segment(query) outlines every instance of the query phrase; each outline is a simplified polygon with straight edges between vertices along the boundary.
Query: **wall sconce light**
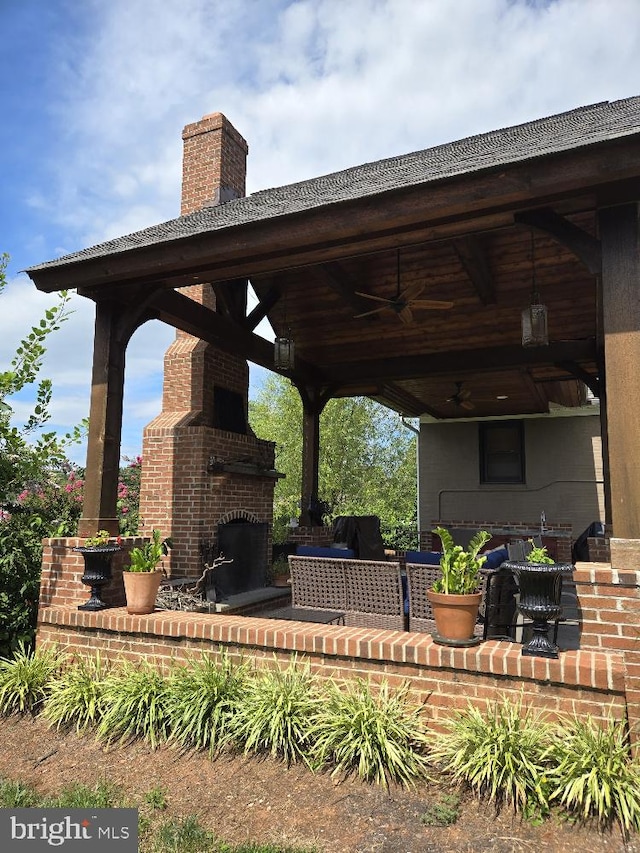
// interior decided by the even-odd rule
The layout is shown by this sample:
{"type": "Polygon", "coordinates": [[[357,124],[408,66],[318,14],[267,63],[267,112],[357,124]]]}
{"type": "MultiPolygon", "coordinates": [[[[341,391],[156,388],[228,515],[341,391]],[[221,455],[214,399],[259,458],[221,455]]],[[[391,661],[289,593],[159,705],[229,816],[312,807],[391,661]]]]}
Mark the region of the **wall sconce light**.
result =
{"type": "Polygon", "coordinates": [[[547,307],[541,304],[536,282],[534,251],[534,239],[532,230],[531,237],[532,284],[530,305],[522,311],[521,319],[522,333],[522,347],[530,347],[544,346],[549,345],[547,307]]]}

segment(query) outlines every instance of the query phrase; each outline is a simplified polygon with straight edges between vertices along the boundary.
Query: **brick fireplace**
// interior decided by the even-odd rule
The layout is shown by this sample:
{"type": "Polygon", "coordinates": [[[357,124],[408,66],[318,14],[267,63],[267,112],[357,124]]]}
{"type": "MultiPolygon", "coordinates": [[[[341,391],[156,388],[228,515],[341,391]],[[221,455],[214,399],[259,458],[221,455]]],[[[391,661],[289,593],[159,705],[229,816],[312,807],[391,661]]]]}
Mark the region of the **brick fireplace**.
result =
{"type": "MultiPolygon", "coordinates": [[[[248,423],[249,372],[247,363],[179,330],[165,355],[162,412],[144,429],[140,514],[146,536],[155,528],[172,537],[174,546],[170,555],[170,574],[198,578],[202,572],[204,559],[219,552],[218,526],[244,518],[245,522],[263,526],[265,533],[257,550],[262,567],[246,577],[264,576],[271,551],[273,496],[277,475],[274,469],[275,444],[257,439],[248,423]]],[[[225,117],[216,112],[183,129],[184,149],[181,215],[188,215],[203,207],[218,204],[245,195],[246,142],[225,117]]],[[[210,284],[200,283],[183,289],[182,293],[212,309],[216,309],[216,296],[210,284]]],[[[246,299],[246,288],[239,282],[233,298],[246,299]]]]}

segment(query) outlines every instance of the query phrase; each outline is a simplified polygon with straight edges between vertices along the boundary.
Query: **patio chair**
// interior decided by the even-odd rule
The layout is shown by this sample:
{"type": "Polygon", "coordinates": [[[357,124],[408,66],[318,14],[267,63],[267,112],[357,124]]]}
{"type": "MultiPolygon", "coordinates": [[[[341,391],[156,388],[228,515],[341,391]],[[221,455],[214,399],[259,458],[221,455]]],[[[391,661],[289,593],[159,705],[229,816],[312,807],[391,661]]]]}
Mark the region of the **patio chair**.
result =
{"type": "Polygon", "coordinates": [[[404,600],[400,564],[388,561],[346,560],[343,565],[346,593],[345,625],[355,627],[366,627],[399,630],[405,630],[404,600]]]}
{"type": "Polygon", "coordinates": [[[342,560],[331,557],[312,557],[289,555],[289,560],[291,583],[291,608],[317,609],[327,611],[344,611],[346,607],[346,591],[342,560]]]}

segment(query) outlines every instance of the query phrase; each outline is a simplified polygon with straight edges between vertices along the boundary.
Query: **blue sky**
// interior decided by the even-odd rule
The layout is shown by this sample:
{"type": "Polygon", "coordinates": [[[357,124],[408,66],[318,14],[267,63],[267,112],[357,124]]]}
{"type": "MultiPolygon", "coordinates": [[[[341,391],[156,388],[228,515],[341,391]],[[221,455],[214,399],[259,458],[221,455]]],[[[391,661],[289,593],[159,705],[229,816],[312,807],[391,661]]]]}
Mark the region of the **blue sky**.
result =
{"type": "MultiPolygon", "coordinates": [[[[0,299],[0,364],[6,366],[19,340],[53,299],[36,291],[22,268],[173,217],[179,212],[182,127],[210,112],[222,111],[249,142],[248,193],[597,102],[640,94],[640,1],[629,0],[296,0],[0,0],[0,178],[0,251],[10,252],[9,286],[0,299]]],[[[93,303],[75,295],[72,317],[51,341],[43,374],[54,380],[53,427],[64,432],[88,414],[93,314],[93,303]]],[[[140,452],[142,427],[160,411],[163,353],[175,332],[152,322],[137,332],[128,348],[123,456],[140,452]]],[[[29,400],[17,401],[16,417],[25,416],[29,400]]],[[[252,371],[252,388],[259,386],[260,371],[252,371]]],[[[84,464],[82,446],[72,456],[84,464]]]]}

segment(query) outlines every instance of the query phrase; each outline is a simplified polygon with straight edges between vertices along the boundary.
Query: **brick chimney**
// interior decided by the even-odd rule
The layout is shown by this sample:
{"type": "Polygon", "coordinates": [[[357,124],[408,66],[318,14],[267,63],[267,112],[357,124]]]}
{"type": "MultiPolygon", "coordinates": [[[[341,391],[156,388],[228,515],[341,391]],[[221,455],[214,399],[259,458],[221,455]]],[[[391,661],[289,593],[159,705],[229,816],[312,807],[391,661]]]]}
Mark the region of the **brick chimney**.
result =
{"type": "MultiPolygon", "coordinates": [[[[247,362],[239,357],[229,355],[186,333],[179,331],[165,354],[162,412],[144,429],[140,515],[145,535],[155,527],[173,538],[174,546],[170,553],[171,573],[197,578],[202,570],[202,543],[215,537],[219,518],[246,516],[269,524],[268,544],[270,549],[274,481],[263,482],[256,476],[232,483],[229,476],[212,476],[210,460],[229,462],[239,459],[261,459],[263,463],[273,457],[273,444],[256,439],[247,424],[249,374],[247,362]],[[237,424],[243,408],[246,426],[244,434],[238,430],[237,424]]],[[[208,206],[226,203],[245,194],[247,143],[223,114],[214,112],[183,129],[183,173],[181,215],[187,215],[208,206]]],[[[214,311],[217,306],[212,286],[205,283],[182,288],[180,292],[214,311]]]]}
{"type": "Polygon", "coordinates": [[[246,161],[249,145],[222,113],[210,113],[197,122],[185,126],[182,135],[183,143],[183,170],[181,215],[186,215],[211,204],[218,204],[244,196],[246,192],[246,161]]]}

